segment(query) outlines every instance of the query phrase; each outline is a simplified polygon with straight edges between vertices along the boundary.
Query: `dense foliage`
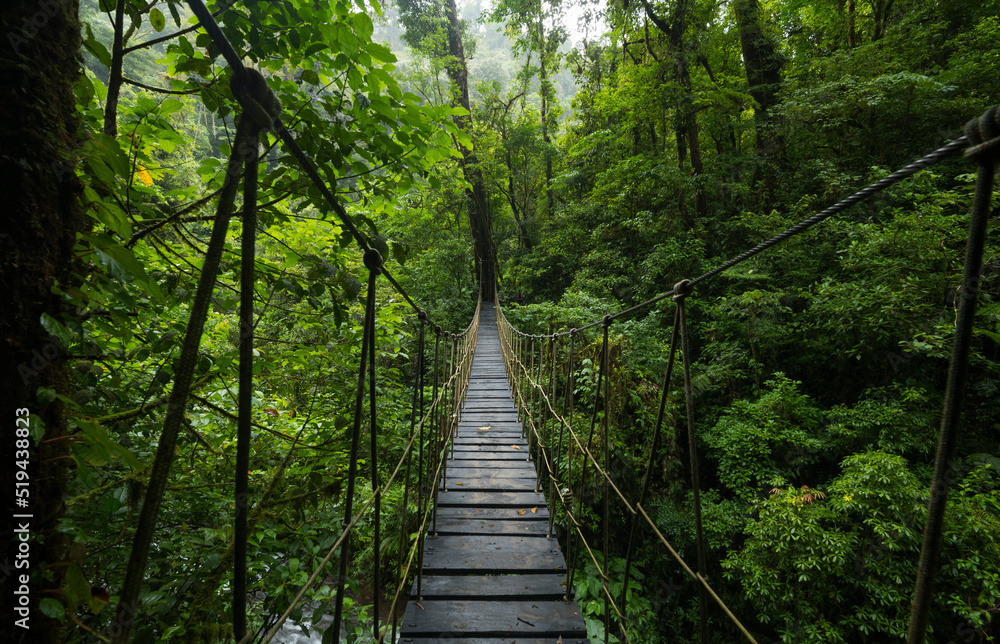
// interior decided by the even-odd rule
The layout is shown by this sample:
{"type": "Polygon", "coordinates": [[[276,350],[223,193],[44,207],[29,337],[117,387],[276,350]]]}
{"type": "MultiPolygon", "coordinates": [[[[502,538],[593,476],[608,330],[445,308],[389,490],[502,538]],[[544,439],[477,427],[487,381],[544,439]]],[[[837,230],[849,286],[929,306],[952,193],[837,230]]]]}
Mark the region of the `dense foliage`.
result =
{"type": "MultiPolygon", "coordinates": [[[[461,330],[473,312],[482,265],[494,266],[506,314],[526,332],[577,328],[671,288],[957,136],[963,124],[1000,99],[1000,5],[994,0],[645,0],[588,4],[578,29],[566,21],[566,3],[497,0],[480,21],[481,5],[429,0],[384,7],[372,0],[210,3],[226,35],[281,99],[291,130],[410,294],[444,329],[461,330]]],[[[928,492],[973,186],[972,166],[955,158],[702,285],[689,300],[697,425],[710,581],[761,642],[885,642],[904,637],[928,492]]],[[[72,474],[58,531],[66,537],[65,557],[38,572],[54,590],[40,605],[66,642],[105,632],[125,567],[182,340],[238,113],[224,62],[181,1],[82,0],[80,9],[86,69],[76,88],[79,131],[78,198],[89,219],[78,231],[71,277],[52,286],[62,310],[39,321],[66,351],[60,385],[38,388],[33,407],[58,406],[68,425],[72,474]]],[[[251,495],[252,630],[271,625],[336,538],[342,516],[365,275],[359,251],[289,153],[270,135],[262,147],[251,495]]],[[[134,633],[148,641],[213,641],[231,636],[232,493],[240,227],[238,216],[229,236],[134,633]]],[[[932,641],[994,641],[1000,631],[1000,249],[994,236],[988,247],[933,623],[932,641]]],[[[634,495],[651,458],[653,519],[684,557],[693,557],[692,509],[684,453],[674,431],[687,424],[678,380],[668,388],[668,441],[649,455],[672,312],[661,304],[611,328],[614,405],[603,407],[621,489],[634,495]]],[[[645,532],[628,594],[626,629],[634,642],[697,641],[697,592],[645,532]]],[[[384,468],[394,466],[408,432],[415,321],[401,295],[381,284],[378,294],[378,383],[384,468]]],[[[375,553],[365,522],[355,532],[352,627],[366,620],[363,596],[396,588],[367,588],[372,560],[393,561],[396,545],[375,553]]],[[[592,333],[578,349],[575,414],[585,424],[593,411],[600,336],[592,333]]],[[[575,591],[594,637],[603,637],[601,586],[594,563],[581,559],[575,591]]],[[[291,618],[307,629],[325,613],[331,590],[321,586],[291,618]]],[[[628,523],[617,521],[611,535],[611,569],[623,570],[628,523]]],[[[721,642],[740,635],[715,611],[711,623],[721,642]]],[[[593,537],[600,541],[598,491],[577,490],[592,503],[593,537]]],[[[390,513],[403,502],[401,489],[385,493],[390,513]]]]}

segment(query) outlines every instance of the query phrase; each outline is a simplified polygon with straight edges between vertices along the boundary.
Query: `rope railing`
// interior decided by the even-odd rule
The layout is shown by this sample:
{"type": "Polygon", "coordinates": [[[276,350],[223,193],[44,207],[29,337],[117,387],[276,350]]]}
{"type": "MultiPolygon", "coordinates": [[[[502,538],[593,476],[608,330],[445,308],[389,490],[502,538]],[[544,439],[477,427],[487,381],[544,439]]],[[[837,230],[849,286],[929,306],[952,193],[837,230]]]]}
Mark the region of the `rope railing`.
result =
{"type": "Polygon", "coordinates": [[[969,146],[964,155],[980,165],[972,214],[956,332],[952,354],[927,521],[915,588],[908,643],[922,644],[933,594],[933,581],[940,553],[943,516],[966,376],[971,333],[997,157],[1000,152],[1000,112],[995,108],[967,124],[965,135],[693,279],[678,281],[671,290],[575,329],[544,334],[526,334],[513,327],[496,300],[498,326],[510,384],[539,470],[539,487],[544,473],[550,480],[550,529],[558,501],[569,525],[568,542],[567,599],[572,592],[574,569],[581,550],[586,550],[600,573],[605,601],[605,642],[609,636],[611,607],[619,619],[619,632],[628,637],[626,606],[633,554],[640,520],[649,525],[659,541],[699,587],[699,621],[701,642],[709,642],[708,606],[711,599],[749,642],[757,641],[714,590],[708,580],[702,523],[694,401],[690,370],[691,358],[684,302],[697,284],[705,282],[969,146]],[[613,322],[648,308],[671,296],[676,308],[655,427],[649,447],[647,465],[638,499],[630,502],[610,476],[610,455],[607,447],[611,409],[610,389],[609,328],[613,322]],[[644,508],[650,485],[654,456],[659,447],[676,351],[680,349],[682,360],[686,444],[695,526],[696,571],[689,566],[658,529],[644,508]],[[584,441],[573,427],[576,345],[583,331],[603,326],[596,384],[593,391],[589,436],[584,441]],[[616,603],[608,591],[610,567],[608,555],[610,516],[608,503],[615,496],[631,521],[620,597],[616,603]],[[580,520],[588,470],[593,467],[602,489],[603,566],[583,533],[580,520]],[[557,340],[568,337],[571,342],[564,368],[557,366],[557,340]],[[604,408],[600,422],[603,456],[595,455],[593,442],[600,408],[604,408]],[[559,374],[565,379],[562,413],[556,411],[559,374]],[[555,454],[549,441],[548,421],[559,428],[555,454]],[[565,457],[566,476],[562,479],[553,456],[565,457]],[[574,447],[581,460],[578,473],[574,473],[574,447]],[[564,453],[563,438],[569,436],[564,453]]]}

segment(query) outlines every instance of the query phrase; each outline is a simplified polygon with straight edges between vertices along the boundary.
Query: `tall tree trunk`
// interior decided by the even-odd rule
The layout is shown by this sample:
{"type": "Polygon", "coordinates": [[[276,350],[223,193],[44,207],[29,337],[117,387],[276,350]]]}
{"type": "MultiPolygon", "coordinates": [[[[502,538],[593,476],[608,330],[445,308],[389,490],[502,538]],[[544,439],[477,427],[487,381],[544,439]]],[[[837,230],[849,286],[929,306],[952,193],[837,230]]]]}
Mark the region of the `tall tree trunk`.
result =
{"type": "Polygon", "coordinates": [[[117,137],[117,114],[120,92],[123,81],[124,35],[124,7],[126,0],[117,0],[113,26],[113,40],[111,56],[111,65],[109,69],[108,89],[105,107],[103,133],[112,137],[117,137]]]}
{"type": "Polygon", "coordinates": [[[736,0],[734,7],[738,25],[742,55],[750,94],[758,104],[755,112],[756,148],[759,155],[773,159],[781,154],[783,143],[781,137],[775,132],[771,111],[779,102],[778,93],[782,79],[781,73],[783,62],[774,42],[763,31],[758,0],[736,0]]]}
{"type": "Polygon", "coordinates": [[[546,198],[548,215],[551,216],[553,211],[553,191],[552,187],[553,169],[550,147],[549,124],[549,108],[548,101],[551,90],[550,84],[548,79],[546,63],[548,53],[544,30],[543,17],[540,2],[539,6],[538,31],[539,40],[538,44],[540,65],[539,70],[539,88],[541,99],[541,116],[543,141],[545,145],[546,198]]]}
{"type": "MultiPolygon", "coordinates": [[[[701,175],[704,171],[700,148],[700,139],[696,112],[692,101],[693,90],[684,43],[684,32],[686,28],[687,0],[678,0],[669,23],[654,12],[648,0],[641,0],[646,15],[657,28],[667,36],[671,54],[674,60],[674,77],[683,90],[677,106],[677,118],[675,124],[675,133],[678,143],[679,170],[684,171],[684,161],[687,154],[684,149],[686,138],[693,176],[701,175]]],[[[703,190],[699,188],[695,192],[696,213],[701,218],[707,216],[707,201],[703,190]]],[[[682,188],[680,192],[682,219],[686,214],[686,208],[683,203],[684,192],[682,188]]]]}
{"type": "MultiPolygon", "coordinates": [[[[484,299],[492,300],[496,281],[496,255],[492,235],[491,223],[483,177],[478,168],[475,150],[465,153],[465,157],[461,162],[463,175],[470,187],[466,189],[469,223],[474,242],[476,276],[484,299]]],[[[448,74],[458,90],[458,103],[471,113],[471,107],[468,86],[468,73],[455,0],[448,0],[446,11],[449,25],[448,34],[449,52],[453,59],[448,66],[448,74]]],[[[471,134],[471,115],[465,115],[455,119],[457,126],[471,134]]]]}
{"type": "Polygon", "coordinates": [[[848,44],[849,48],[854,48],[858,45],[856,27],[856,0],[847,0],[848,28],[848,44]]]}
{"type": "Polygon", "coordinates": [[[66,351],[39,323],[43,313],[59,319],[63,308],[60,298],[50,290],[57,283],[65,288],[74,281],[71,269],[76,234],[85,227],[78,200],[80,187],[73,168],[79,127],[73,87],[81,73],[79,8],[77,0],[6,0],[0,4],[0,24],[7,26],[0,47],[0,174],[7,214],[0,235],[0,296],[6,307],[0,319],[0,387],[5,399],[3,431],[8,458],[16,455],[27,473],[18,478],[22,466],[8,462],[0,470],[6,497],[4,516],[18,524],[31,532],[6,531],[0,584],[7,606],[25,596],[28,609],[10,618],[4,628],[14,642],[61,642],[59,622],[44,617],[37,606],[44,588],[58,587],[63,569],[58,564],[65,560],[65,536],[55,528],[63,513],[68,465],[65,444],[66,425],[59,399],[45,404],[38,399],[40,387],[67,394],[64,370],[66,351]],[[23,435],[28,413],[32,414],[32,430],[45,429],[40,441],[23,435]],[[15,502],[16,481],[27,484],[26,508],[15,502]],[[30,631],[11,622],[24,616],[30,631]],[[30,534],[30,541],[22,543],[16,537],[30,534]]]}

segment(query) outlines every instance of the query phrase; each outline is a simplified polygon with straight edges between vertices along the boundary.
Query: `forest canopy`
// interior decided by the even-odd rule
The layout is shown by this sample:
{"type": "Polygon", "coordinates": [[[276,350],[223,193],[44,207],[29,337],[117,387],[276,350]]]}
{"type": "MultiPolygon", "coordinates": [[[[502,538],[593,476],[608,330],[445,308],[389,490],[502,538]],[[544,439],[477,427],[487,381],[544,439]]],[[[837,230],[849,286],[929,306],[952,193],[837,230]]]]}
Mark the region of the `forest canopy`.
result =
{"type": "MultiPolygon", "coordinates": [[[[379,402],[377,475],[387,480],[409,437],[420,324],[403,292],[445,332],[465,329],[482,293],[524,333],[543,334],[577,329],[670,290],[962,135],[963,125],[1000,101],[1000,1],[986,0],[469,0],[207,2],[225,37],[281,104],[282,121],[337,202],[339,212],[273,129],[246,155],[235,144],[241,107],[224,54],[181,0],[14,0],[2,9],[6,190],[13,215],[0,240],[4,253],[3,385],[30,434],[9,436],[32,444],[23,469],[33,482],[32,631],[21,640],[82,642],[114,636],[115,616],[187,337],[196,336],[186,405],[174,412],[179,430],[130,635],[137,641],[231,641],[239,348],[246,334],[239,312],[244,225],[255,230],[251,443],[248,470],[249,632],[261,634],[277,620],[336,539],[347,499],[347,470],[371,474],[373,459],[349,456],[366,299],[377,302],[374,386],[379,402]],[[214,265],[209,250],[220,198],[231,184],[233,152],[259,159],[255,225],[239,193],[214,265]],[[362,245],[377,250],[402,290],[381,279],[371,291],[362,245]],[[215,265],[203,326],[190,325],[203,270],[215,265]]],[[[700,285],[686,301],[708,579],[759,642],[888,642],[906,637],[959,300],[977,167],[957,154],[700,285]]],[[[928,642],[988,642],[1000,637],[1000,260],[994,196],[982,272],[928,642]]],[[[597,329],[578,335],[573,373],[573,425],[601,418],[620,489],[635,496],[650,465],[649,510],[657,529],[687,559],[696,551],[685,432],[689,421],[680,379],[666,384],[665,439],[650,453],[674,316],[666,300],[610,327],[607,347],[597,329]],[[600,403],[599,369],[606,369],[615,403],[600,403]]],[[[600,565],[624,569],[629,527],[623,512],[608,536],[600,528],[601,493],[596,484],[572,492],[587,501],[588,537],[609,541],[609,562],[580,559],[573,590],[593,641],[696,642],[699,595],[649,533],[640,534],[630,582],[610,592],[628,598],[626,614],[606,632],[600,565]]],[[[399,583],[390,575],[372,588],[375,562],[390,568],[417,524],[391,525],[379,551],[367,520],[353,530],[346,637],[370,633],[372,594],[391,598],[399,583]]],[[[329,642],[334,630],[317,624],[333,603],[331,586],[319,584],[290,618],[297,628],[329,642]]],[[[400,482],[380,493],[387,516],[417,507],[400,482]]],[[[732,622],[715,612],[710,621],[717,641],[741,641],[732,622]]],[[[569,473],[584,459],[578,452],[555,464],[569,473]]],[[[356,494],[368,501],[374,488],[362,475],[356,494]]],[[[15,490],[16,466],[3,479],[15,490]]]]}

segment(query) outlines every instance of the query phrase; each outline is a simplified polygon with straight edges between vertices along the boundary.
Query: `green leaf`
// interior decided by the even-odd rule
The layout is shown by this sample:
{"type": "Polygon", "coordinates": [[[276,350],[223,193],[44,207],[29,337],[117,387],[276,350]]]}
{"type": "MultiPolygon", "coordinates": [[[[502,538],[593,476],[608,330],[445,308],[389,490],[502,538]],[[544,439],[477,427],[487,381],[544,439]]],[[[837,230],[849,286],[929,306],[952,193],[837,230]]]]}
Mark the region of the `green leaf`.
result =
{"type": "Polygon", "coordinates": [[[97,234],[88,236],[99,261],[115,279],[127,283],[138,281],[147,282],[148,278],[143,267],[136,258],[132,251],[119,244],[107,235],[97,234]]]}
{"type": "Polygon", "coordinates": [[[133,469],[138,469],[141,465],[137,458],[129,450],[110,438],[103,426],[96,421],[77,418],[73,421],[81,431],[81,435],[85,440],[78,442],[76,447],[80,456],[90,464],[96,466],[105,465],[113,459],[117,459],[123,462],[133,469]]]}
{"type": "Polygon", "coordinates": [[[364,40],[369,40],[373,34],[374,28],[372,21],[367,14],[363,12],[359,12],[352,16],[352,21],[354,25],[354,32],[364,40]]]}
{"type": "Polygon", "coordinates": [[[57,392],[53,389],[45,387],[39,387],[36,392],[36,398],[41,405],[45,405],[49,404],[55,400],[57,396],[57,392]]]}
{"type": "Polygon", "coordinates": [[[309,59],[313,55],[324,49],[326,49],[329,47],[324,43],[315,43],[311,45],[303,52],[302,57],[305,59],[309,59]]]}
{"type": "Polygon", "coordinates": [[[165,28],[165,18],[163,14],[159,9],[154,7],[149,14],[150,23],[155,31],[160,32],[165,28]]]}
{"type": "Polygon", "coordinates": [[[83,602],[89,602],[91,596],[91,584],[87,581],[79,567],[74,564],[67,569],[65,579],[65,584],[62,589],[69,605],[74,607],[83,602]]]}
{"type": "Polygon", "coordinates": [[[72,341],[72,333],[62,323],[51,316],[47,313],[42,313],[40,322],[44,329],[51,335],[55,336],[64,347],[68,347],[72,341]]]}
{"type": "Polygon", "coordinates": [[[179,27],[181,26],[181,19],[177,8],[175,4],[171,3],[168,6],[176,26],[179,27]]]}
{"type": "Polygon", "coordinates": [[[39,603],[39,609],[42,614],[52,619],[55,619],[61,622],[65,620],[66,609],[59,601],[53,598],[47,597],[41,599],[39,603]]]}
{"type": "Polygon", "coordinates": [[[397,62],[397,58],[388,48],[376,43],[370,43],[366,45],[366,50],[373,60],[388,63],[392,63],[397,62]]]}
{"type": "Polygon", "coordinates": [[[302,70],[301,76],[304,81],[314,85],[318,85],[320,83],[318,75],[315,71],[310,69],[302,70]]]}
{"type": "Polygon", "coordinates": [[[404,244],[394,241],[389,244],[393,256],[400,265],[404,265],[408,254],[408,247],[404,244]]]}
{"type": "Polygon", "coordinates": [[[94,56],[99,60],[102,65],[110,68],[111,64],[111,55],[105,45],[95,38],[89,23],[86,23],[86,30],[87,36],[83,43],[84,47],[94,56]]]}

